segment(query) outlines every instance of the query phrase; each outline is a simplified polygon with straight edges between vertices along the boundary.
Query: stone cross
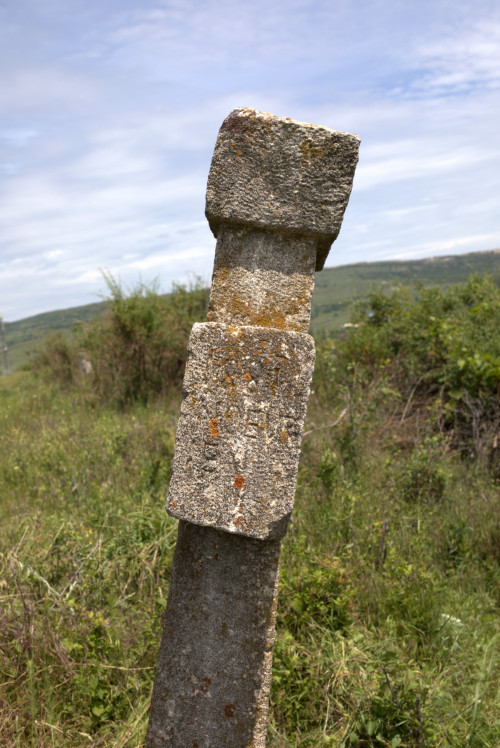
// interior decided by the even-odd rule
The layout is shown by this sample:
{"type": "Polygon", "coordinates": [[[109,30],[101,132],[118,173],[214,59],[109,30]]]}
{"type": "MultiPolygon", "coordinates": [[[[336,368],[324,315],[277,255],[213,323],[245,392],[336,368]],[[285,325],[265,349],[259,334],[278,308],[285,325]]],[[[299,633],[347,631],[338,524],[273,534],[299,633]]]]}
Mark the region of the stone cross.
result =
{"type": "Polygon", "coordinates": [[[146,748],[223,748],[264,748],[275,625],[280,546],[292,512],[302,433],[314,360],[314,340],[307,334],[315,272],[322,269],[332,242],[337,238],[350,193],[358,156],[358,137],[241,107],[233,111],[221,125],[208,178],[206,215],[217,241],[208,322],[193,325],[166,510],[180,521],[146,739],[146,748]]]}

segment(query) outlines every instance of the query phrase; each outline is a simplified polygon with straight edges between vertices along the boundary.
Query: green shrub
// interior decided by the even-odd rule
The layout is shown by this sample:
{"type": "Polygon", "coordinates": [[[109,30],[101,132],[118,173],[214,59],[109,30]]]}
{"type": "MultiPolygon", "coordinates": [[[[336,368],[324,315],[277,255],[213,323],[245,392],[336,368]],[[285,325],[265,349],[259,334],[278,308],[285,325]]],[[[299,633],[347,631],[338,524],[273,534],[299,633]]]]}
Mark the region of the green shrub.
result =
{"type": "Polygon", "coordinates": [[[91,401],[124,407],[136,402],[146,403],[174,389],[180,389],[187,353],[187,343],[192,324],[205,318],[208,304],[208,291],[198,280],[189,288],[177,284],[169,295],[159,295],[156,284],[150,285],[140,284],[128,293],[109,275],[104,275],[110,294],[106,310],[101,318],[78,328],[73,338],[50,338],[41,346],[33,366],[61,384],[77,384],[85,388],[91,401]],[[87,372],[81,371],[83,361],[87,362],[87,372]]]}
{"type": "MultiPolygon", "coordinates": [[[[474,280],[463,289],[379,298],[345,337],[320,341],[300,463],[294,517],[283,543],[268,741],[270,748],[367,748],[496,748],[500,745],[499,692],[500,528],[498,518],[498,478],[490,462],[476,459],[494,432],[495,377],[474,362],[495,360],[496,291],[486,281],[474,280]],[[458,338],[473,351],[462,366],[458,338]]],[[[185,336],[206,301],[206,291],[177,289],[171,318],[149,288],[141,290],[131,299],[112,285],[108,314],[93,330],[85,328],[58,349],[61,387],[52,386],[24,371],[0,380],[0,745],[25,746],[140,748],[143,743],[177,525],[164,511],[180,399],[178,389],[181,367],[159,355],[165,346],[160,317],[185,336]],[[90,377],[74,371],[73,353],[85,352],[94,367],[90,377]],[[142,360],[149,385],[144,392],[133,368],[142,360]],[[167,376],[158,390],[158,365],[167,376]],[[111,364],[123,367],[117,380],[111,364]],[[155,401],[167,389],[172,396],[155,401]]]]}
{"type": "Polygon", "coordinates": [[[410,456],[406,464],[399,474],[397,484],[397,489],[403,500],[407,502],[416,504],[420,502],[431,504],[438,504],[442,502],[445,496],[447,481],[447,473],[442,467],[440,463],[441,456],[438,442],[434,439],[426,439],[410,456]]]}
{"type": "Polygon", "coordinates": [[[46,379],[52,378],[61,386],[66,388],[74,384],[78,377],[79,369],[79,357],[77,348],[73,340],[61,333],[54,333],[46,336],[31,357],[30,368],[44,375],[46,379]]]}
{"type": "Polygon", "coordinates": [[[387,296],[381,292],[373,292],[367,301],[357,306],[356,326],[325,355],[326,343],[319,352],[318,390],[327,394],[334,387],[363,387],[366,398],[368,382],[386,388],[386,405],[391,407],[397,394],[403,420],[424,407],[432,410],[435,430],[450,437],[454,446],[467,456],[483,457],[490,461],[492,470],[498,469],[500,451],[497,444],[500,431],[500,335],[500,290],[490,275],[472,276],[466,284],[443,290],[435,288],[418,288],[416,298],[406,289],[400,289],[387,296]]]}

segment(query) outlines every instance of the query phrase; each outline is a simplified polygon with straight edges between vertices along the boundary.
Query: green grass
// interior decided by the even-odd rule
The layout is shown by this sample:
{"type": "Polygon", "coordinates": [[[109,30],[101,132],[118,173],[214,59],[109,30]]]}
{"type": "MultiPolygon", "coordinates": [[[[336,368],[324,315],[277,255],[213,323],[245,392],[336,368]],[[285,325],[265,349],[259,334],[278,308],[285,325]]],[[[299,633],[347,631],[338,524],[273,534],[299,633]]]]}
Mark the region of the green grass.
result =
{"type": "MultiPolygon", "coordinates": [[[[497,748],[500,743],[500,533],[498,447],[494,432],[495,370],[494,349],[485,347],[500,307],[494,285],[475,279],[463,293],[425,296],[419,304],[374,296],[372,310],[348,338],[320,344],[300,463],[294,518],[283,545],[268,743],[272,748],[318,747],[497,748]],[[463,386],[491,405],[479,416],[489,439],[474,443],[474,430],[464,414],[463,386]],[[443,312],[436,327],[427,305],[440,304],[459,322],[451,329],[443,312]],[[474,288],[473,324],[467,325],[467,297],[474,288]],[[486,335],[477,339],[477,316],[487,312],[481,323],[486,335]],[[468,349],[476,339],[478,359],[468,349]]],[[[163,511],[181,397],[175,387],[146,406],[130,401],[126,408],[103,404],[92,395],[91,383],[80,379],[62,389],[24,370],[0,380],[0,746],[137,748],[143,744],[177,526],[163,511]]]]}
{"type": "MultiPolygon", "coordinates": [[[[500,602],[498,486],[480,470],[468,467],[438,443],[433,445],[426,466],[430,486],[436,471],[444,476],[444,485],[427,504],[411,495],[412,453],[404,444],[405,428],[398,434],[385,423],[375,448],[371,440],[373,421],[356,434],[351,456],[336,430],[318,429],[305,436],[294,522],[284,542],[269,737],[270,746],[497,746],[500,738],[498,678],[499,606],[500,602]]],[[[164,511],[164,496],[171,460],[178,398],[151,409],[137,406],[126,413],[91,408],[77,394],[62,394],[39,386],[26,372],[1,381],[0,400],[2,423],[0,470],[2,513],[0,568],[0,743],[11,746],[142,746],[176,529],[164,511]]],[[[306,431],[323,424],[324,403],[314,394],[306,431]]]]}
{"type": "Polygon", "coordinates": [[[118,745],[128,732],[131,740],[143,726],[145,709],[151,688],[176,526],[165,514],[161,492],[167,481],[173,446],[174,414],[179,402],[163,411],[138,409],[125,415],[108,410],[93,411],[82,400],[38,386],[26,372],[1,380],[0,398],[2,419],[0,478],[2,501],[0,573],[0,660],[2,677],[0,699],[0,744],[16,746],[67,745],[118,745]]]}
{"type": "Polygon", "coordinates": [[[468,473],[460,462],[443,455],[434,455],[428,471],[444,471],[447,489],[436,504],[410,503],[403,495],[405,467],[411,460],[411,454],[392,454],[388,442],[383,450],[370,448],[359,434],[356,448],[364,462],[354,473],[351,467],[325,481],[324,464],[332,465],[332,455],[338,454],[338,439],[315,434],[306,445],[294,524],[284,546],[279,611],[279,635],[274,664],[271,735],[275,746],[496,746],[500,738],[498,646],[499,642],[498,606],[500,599],[498,559],[492,559],[499,534],[488,535],[488,526],[498,510],[498,487],[482,475],[468,473]]]}

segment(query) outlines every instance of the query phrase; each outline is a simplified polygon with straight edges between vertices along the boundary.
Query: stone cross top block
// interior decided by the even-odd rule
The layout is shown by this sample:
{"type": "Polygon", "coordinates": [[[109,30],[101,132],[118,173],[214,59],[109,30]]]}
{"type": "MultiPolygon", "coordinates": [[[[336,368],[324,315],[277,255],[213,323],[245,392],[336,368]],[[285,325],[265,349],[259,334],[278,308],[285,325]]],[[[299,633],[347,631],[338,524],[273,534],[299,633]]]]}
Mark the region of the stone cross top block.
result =
{"type": "Polygon", "coordinates": [[[215,147],[207,185],[206,215],[217,241],[209,320],[225,322],[231,319],[238,324],[267,326],[304,332],[308,331],[315,270],[322,270],[330,247],[338,234],[351,189],[358,156],[359,142],[357,136],[283,118],[246,108],[234,110],[222,124],[215,147]]]}
{"type": "Polygon", "coordinates": [[[206,214],[217,240],[208,323],[196,324],[191,333],[182,407],[177,432],[172,475],[166,508],[174,517],[204,526],[261,539],[283,536],[293,505],[304,418],[314,362],[314,342],[307,332],[315,270],[322,268],[332,241],[336,238],[349,197],[358,155],[358,137],[244,108],[231,112],[219,131],[208,181],[206,214]]]}
{"type": "Polygon", "coordinates": [[[217,238],[221,224],[228,223],[280,231],[301,236],[313,237],[317,243],[316,271],[322,270],[332,242],[337,238],[351,191],[360,142],[357,136],[323,127],[304,123],[247,108],[239,108],[230,113],[220,128],[209,173],[206,198],[206,215],[213,233],[217,238]]]}

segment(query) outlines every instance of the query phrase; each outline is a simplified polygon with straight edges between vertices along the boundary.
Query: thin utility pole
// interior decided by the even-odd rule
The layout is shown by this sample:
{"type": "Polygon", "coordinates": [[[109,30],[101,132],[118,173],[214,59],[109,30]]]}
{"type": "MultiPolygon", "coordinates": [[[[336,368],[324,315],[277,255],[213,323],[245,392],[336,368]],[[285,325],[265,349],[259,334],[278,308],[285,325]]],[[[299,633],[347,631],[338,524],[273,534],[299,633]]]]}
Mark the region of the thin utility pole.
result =
{"type": "Polygon", "coordinates": [[[1,343],[3,354],[3,374],[9,374],[11,373],[8,355],[8,346],[7,348],[5,333],[3,317],[4,316],[0,315],[0,329],[1,343]]]}

